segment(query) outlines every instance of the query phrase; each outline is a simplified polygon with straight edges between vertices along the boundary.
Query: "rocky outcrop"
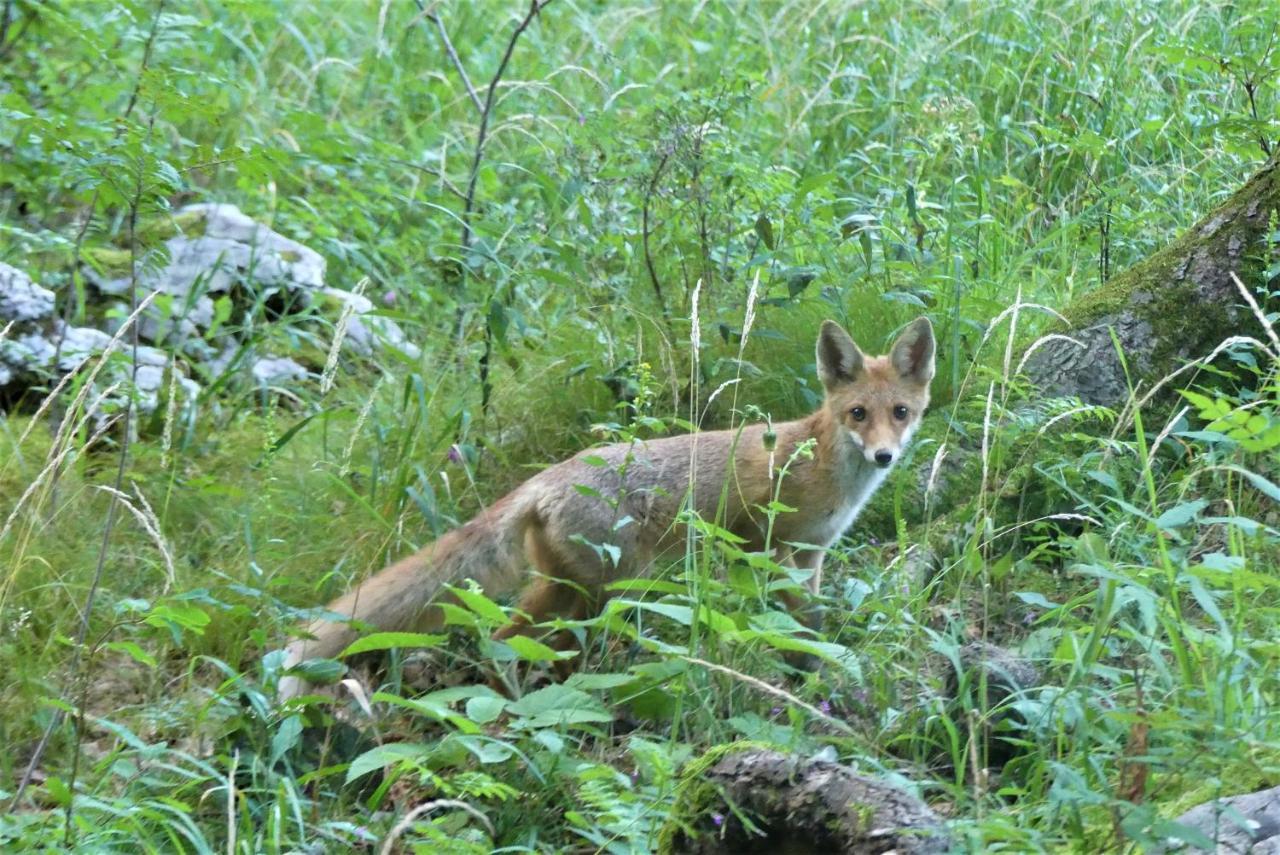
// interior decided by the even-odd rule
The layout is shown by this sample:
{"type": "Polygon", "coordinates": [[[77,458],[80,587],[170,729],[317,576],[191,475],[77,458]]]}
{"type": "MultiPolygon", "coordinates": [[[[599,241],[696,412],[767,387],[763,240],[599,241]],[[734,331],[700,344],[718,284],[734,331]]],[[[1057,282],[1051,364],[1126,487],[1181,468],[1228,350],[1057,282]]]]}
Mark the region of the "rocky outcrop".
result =
{"type": "MultiPolygon", "coordinates": [[[[129,312],[131,288],[139,300],[156,295],[138,318],[138,336],[146,345],[138,349],[136,373],[130,361],[131,347],[117,346],[103,379],[126,388],[136,381],[136,401],[145,412],[156,407],[171,359],[179,374],[213,380],[230,370],[252,385],[286,385],[305,381],[320,370],[298,354],[264,353],[256,342],[246,341],[242,330],[264,327],[264,322],[309,324],[326,320],[333,335],[342,329],[342,348],[353,356],[370,357],[387,347],[413,359],[420,353],[393,320],[375,315],[375,305],[361,294],[325,285],[326,260],[318,252],[253,220],[231,204],[189,204],[162,222],[149,224],[137,273],[129,271],[130,254],[120,249],[87,250],[85,276],[92,286],[88,315],[98,322],[88,326],[69,326],[55,315],[55,294],[15,267],[0,265],[0,401],[17,402],[29,391],[45,390],[60,377],[105,352],[129,312]]],[[[193,399],[201,387],[183,375],[180,384],[193,399]]]]}
{"type": "Polygon", "coordinates": [[[1177,852],[1190,853],[1214,852],[1223,855],[1280,855],[1280,786],[1261,791],[1214,800],[1193,808],[1176,818],[1173,822],[1181,828],[1181,833],[1175,833],[1158,852],[1165,853],[1177,852]]]}

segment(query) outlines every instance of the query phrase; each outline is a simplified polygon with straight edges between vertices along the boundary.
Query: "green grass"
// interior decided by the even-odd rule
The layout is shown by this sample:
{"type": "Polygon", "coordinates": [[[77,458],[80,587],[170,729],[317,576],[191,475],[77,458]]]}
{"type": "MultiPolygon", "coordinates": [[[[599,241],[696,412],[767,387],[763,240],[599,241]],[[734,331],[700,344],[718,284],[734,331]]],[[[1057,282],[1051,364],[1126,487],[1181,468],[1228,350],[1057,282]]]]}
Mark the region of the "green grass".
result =
{"type": "MultiPolygon", "coordinates": [[[[78,669],[73,644],[99,557],[120,448],[118,433],[89,448],[85,430],[0,537],[0,724],[2,805],[55,710],[85,707],[85,728],[59,725],[22,807],[0,818],[0,849],[280,852],[382,839],[413,806],[438,798],[466,802],[494,825],[448,807],[421,817],[400,842],[456,851],[648,851],[672,806],[681,762],[735,738],[763,739],[809,754],[827,745],[859,769],[899,776],[946,814],[966,851],[1123,851],[1164,835],[1159,822],[1210,796],[1280,783],[1278,528],[1274,447],[1199,433],[1198,407],[1152,452],[1171,410],[1154,408],[1116,430],[1116,413],[1038,402],[1002,370],[1009,323],[983,336],[1015,298],[1059,308],[1160,247],[1233,191],[1263,158],[1258,139],[1279,137],[1268,4],[787,2],[638,4],[556,0],[518,41],[498,95],[477,183],[474,244],[464,253],[459,219],[479,118],[431,23],[411,3],[167,3],[144,74],[139,71],[156,7],[66,2],[16,6],[0,76],[0,259],[24,269],[86,317],[75,261],[126,248],[130,204],[149,226],[185,200],[226,200],[326,256],[330,284],[352,288],[361,277],[424,351],[422,360],[345,360],[328,395],[312,383],[288,398],[233,387],[200,399],[188,420],[132,442],[122,487],[134,509],[152,508],[159,536],[118,506],[78,669]],[[703,426],[727,426],[749,404],[781,421],[816,402],[812,341],[821,318],[841,320],[867,350],[881,351],[899,326],[922,312],[934,319],[941,348],[933,411],[910,468],[927,464],[942,443],[969,460],[941,506],[921,515],[905,466],[827,563],[828,662],[821,673],[789,679],[779,651],[798,637],[742,566],[727,569],[713,530],[692,543],[688,568],[592,623],[582,678],[538,699],[585,712],[579,725],[551,724],[466,688],[413,706],[379,702],[376,726],[352,703],[324,740],[300,728],[334,722],[321,704],[283,713],[269,706],[270,657],[307,610],[463,519],[541,467],[631,424],[604,378],[645,391],[646,414],[668,422],[706,408],[703,426]],[[944,703],[946,660],[974,637],[1014,646],[1040,667],[1043,683],[1016,698],[1025,749],[1002,773],[976,774],[964,722],[1000,713],[944,703]],[[757,688],[763,680],[842,720],[847,731],[757,688]],[[762,300],[740,364],[738,336],[754,278],[762,300]],[[935,572],[907,570],[905,549],[930,544],[935,572]],[[693,356],[690,300],[700,280],[700,350],[693,356]],[[490,345],[490,406],[483,408],[478,363],[490,345]],[[606,723],[616,713],[636,721],[629,734],[606,723]],[[1141,766],[1140,798],[1123,790],[1141,766]]],[[[525,4],[449,2],[437,9],[481,97],[525,4]]],[[[0,527],[47,465],[57,422],[26,407],[0,417],[0,527]]],[[[492,621],[430,651],[430,691],[473,684],[492,621]]],[[[1244,393],[1221,391],[1226,409],[1277,419],[1275,369],[1261,357],[1244,393]]],[[[309,340],[322,363],[330,328],[244,318],[256,341],[309,340]]]]}

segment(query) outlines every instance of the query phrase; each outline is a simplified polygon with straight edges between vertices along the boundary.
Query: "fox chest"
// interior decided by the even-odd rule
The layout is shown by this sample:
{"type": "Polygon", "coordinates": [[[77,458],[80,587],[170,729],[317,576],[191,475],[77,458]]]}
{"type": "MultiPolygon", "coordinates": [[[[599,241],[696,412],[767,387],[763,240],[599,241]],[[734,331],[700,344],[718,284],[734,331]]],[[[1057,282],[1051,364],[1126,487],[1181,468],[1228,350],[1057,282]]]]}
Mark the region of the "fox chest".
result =
{"type": "Polygon", "coordinates": [[[871,497],[883,482],[890,469],[884,468],[850,467],[851,471],[846,472],[826,489],[799,490],[791,505],[799,511],[792,515],[795,524],[787,527],[791,530],[787,539],[827,548],[848,530],[871,497]]]}

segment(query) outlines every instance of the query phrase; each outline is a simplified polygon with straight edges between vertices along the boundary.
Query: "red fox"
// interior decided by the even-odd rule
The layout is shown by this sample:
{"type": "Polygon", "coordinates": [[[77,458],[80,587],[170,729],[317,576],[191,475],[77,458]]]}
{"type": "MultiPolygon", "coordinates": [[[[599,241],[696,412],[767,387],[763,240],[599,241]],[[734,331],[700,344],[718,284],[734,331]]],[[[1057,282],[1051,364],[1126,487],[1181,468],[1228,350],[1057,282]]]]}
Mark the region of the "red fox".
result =
{"type": "MultiPolygon", "coordinates": [[[[812,572],[808,586],[817,593],[825,550],[842,535],[900,457],[926,409],[935,368],[935,342],[931,323],[922,316],[905,329],[886,356],[865,356],[846,331],[833,321],[824,321],[816,343],[817,372],[826,392],[823,406],[804,419],[777,425],[774,450],[765,446],[765,424],[590,449],[533,476],[464,525],[378,573],[329,605],[328,610],[383,631],[440,629],[443,616],[432,604],[444,587],[474,580],[491,596],[522,588],[516,620],[498,633],[506,638],[548,618],[585,619],[601,606],[612,583],[673,562],[686,548],[681,512],[688,507],[706,519],[715,519],[724,493],[722,525],[747,541],[743,548],[758,551],[777,544],[805,544],[801,547],[782,546],[778,561],[812,572]],[[796,511],[777,515],[767,545],[764,506],[776,497],[796,511]],[[797,456],[779,485],[779,469],[800,445],[812,440],[812,456],[797,456]]],[[[286,651],[284,667],[293,667],[307,659],[336,657],[359,635],[349,622],[317,619],[286,651]]],[[[300,693],[306,684],[287,676],[278,690],[284,699],[300,693]]],[[[803,603],[800,597],[785,595],[784,602],[794,613],[803,603]]]]}

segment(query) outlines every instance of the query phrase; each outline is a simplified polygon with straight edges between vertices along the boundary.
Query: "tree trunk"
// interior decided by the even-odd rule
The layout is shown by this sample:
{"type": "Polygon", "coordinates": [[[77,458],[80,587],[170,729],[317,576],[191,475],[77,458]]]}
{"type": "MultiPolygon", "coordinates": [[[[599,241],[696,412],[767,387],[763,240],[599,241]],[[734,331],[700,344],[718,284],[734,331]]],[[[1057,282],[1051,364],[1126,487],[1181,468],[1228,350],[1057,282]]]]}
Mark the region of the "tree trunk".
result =
{"type": "Polygon", "coordinates": [[[1050,330],[1076,340],[1054,339],[1043,344],[1028,361],[1027,374],[1049,396],[1077,396],[1087,402],[1114,406],[1128,399],[1128,386],[1111,337],[1112,329],[1123,348],[1133,382],[1148,387],[1190,360],[1207,356],[1224,338],[1237,333],[1261,338],[1264,333],[1245,304],[1232,274],[1253,290],[1266,279],[1267,238],[1280,212],[1280,155],[1271,158],[1237,193],[1164,249],[1074,301],[1062,312],[1071,325],[1050,330]]]}

